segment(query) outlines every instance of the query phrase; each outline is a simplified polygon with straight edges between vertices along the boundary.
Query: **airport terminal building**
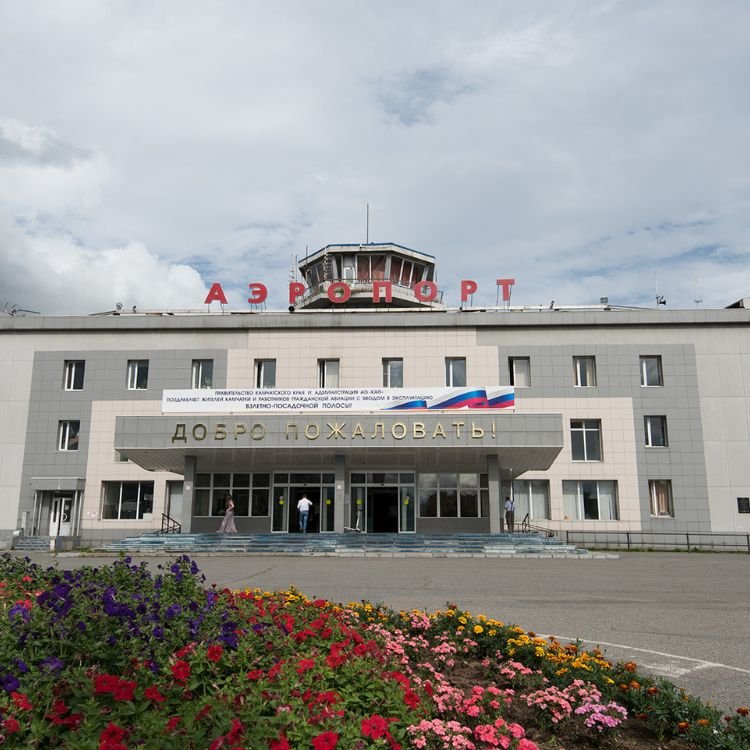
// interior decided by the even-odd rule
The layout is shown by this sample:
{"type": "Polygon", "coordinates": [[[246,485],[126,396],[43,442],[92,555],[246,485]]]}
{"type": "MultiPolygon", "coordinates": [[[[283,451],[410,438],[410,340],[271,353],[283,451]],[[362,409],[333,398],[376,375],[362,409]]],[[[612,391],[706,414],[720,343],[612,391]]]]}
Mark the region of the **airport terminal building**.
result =
{"type": "Polygon", "coordinates": [[[511,279],[497,279],[498,305],[480,309],[470,306],[475,282],[462,280],[462,300],[449,308],[441,297],[432,256],[394,244],[329,245],[300,263],[301,281],[289,284],[289,310],[266,311],[264,285],[252,282],[247,309],[227,311],[220,283],[212,285],[205,312],[113,312],[86,316],[1,315],[0,320],[0,544],[8,546],[14,533],[55,538],[70,546],[89,546],[161,528],[165,517],[179,523],[183,532],[216,531],[229,493],[234,497],[237,529],[244,534],[297,533],[296,502],[304,494],[314,503],[308,531],[324,534],[357,527],[364,533],[501,533],[504,501],[514,498],[517,519],[554,531],[587,529],[680,532],[750,532],[750,297],[720,309],[627,309],[610,306],[519,308],[510,305],[511,279]]]}

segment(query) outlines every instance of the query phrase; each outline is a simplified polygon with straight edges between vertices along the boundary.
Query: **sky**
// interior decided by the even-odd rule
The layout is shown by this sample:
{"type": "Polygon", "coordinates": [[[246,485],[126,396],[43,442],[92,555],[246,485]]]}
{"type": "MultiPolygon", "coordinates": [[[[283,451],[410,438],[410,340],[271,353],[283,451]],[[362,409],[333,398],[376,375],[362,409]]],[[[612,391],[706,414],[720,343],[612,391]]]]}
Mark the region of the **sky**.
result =
{"type": "Polygon", "coordinates": [[[653,307],[661,294],[668,309],[722,307],[750,294],[750,4],[745,0],[524,0],[369,0],[230,1],[0,0],[0,311],[87,314],[115,309],[206,310],[204,299],[213,281],[223,284],[231,310],[248,310],[248,283],[264,282],[269,290],[268,309],[285,309],[294,261],[331,243],[394,242],[435,256],[445,303],[458,307],[460,279],[475,279],[474,307],[497,303],[496,278],[514,278],[512,305],[588,305],[606,296],[613,305],[653,307]]]}

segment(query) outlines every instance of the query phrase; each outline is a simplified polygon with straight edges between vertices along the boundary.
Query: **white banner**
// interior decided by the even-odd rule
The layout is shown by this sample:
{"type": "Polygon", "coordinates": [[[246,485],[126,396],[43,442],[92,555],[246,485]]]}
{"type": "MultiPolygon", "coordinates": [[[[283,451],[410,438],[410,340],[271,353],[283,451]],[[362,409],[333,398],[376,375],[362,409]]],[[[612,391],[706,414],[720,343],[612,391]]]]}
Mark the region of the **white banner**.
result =
{"type": "Polygon", "coordinates": [[[189,413],[304,412],[358,411],[365,412],[391,410],[395,411],[454,410],[458,409],[483,411],[490,410],[514,409],[514,388],[510,386],[485,387],[393,389],[383,388],[299,389],[218,389],[169,390],[163,391],[162,412],[166,414],[189,413]]]}

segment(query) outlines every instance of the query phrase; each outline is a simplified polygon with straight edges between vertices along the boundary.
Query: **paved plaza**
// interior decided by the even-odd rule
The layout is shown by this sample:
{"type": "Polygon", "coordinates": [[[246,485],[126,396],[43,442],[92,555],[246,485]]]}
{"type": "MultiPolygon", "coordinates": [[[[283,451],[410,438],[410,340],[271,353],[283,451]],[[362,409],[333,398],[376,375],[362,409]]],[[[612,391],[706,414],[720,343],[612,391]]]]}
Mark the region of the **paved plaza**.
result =
{"type": "MultiPolygon", "coordinates": [[[[269,590],[294,586],[307,595],[342,602],[365,599],[397,608],[441,609],[449,601],[476,614],[485,614],[542,634],[585,641],[587,646],[602,645],[610,659],[633,659],[646,671],[663,675],[692,693],[724,709],[750,704],[750,554],[624,553],[617,559],[354,558],[253,556],[249,555],[194,555],[208,582],[235,589],[257,587],[269,590]]],[[[56,561],[62,568],[104,564],[113,558],[105,556],[32,554],[32,559],[44,565],[56,561]]],[[[152,568],[170,558],[135,556],[134,561],[146,560],[152,568]]]]}

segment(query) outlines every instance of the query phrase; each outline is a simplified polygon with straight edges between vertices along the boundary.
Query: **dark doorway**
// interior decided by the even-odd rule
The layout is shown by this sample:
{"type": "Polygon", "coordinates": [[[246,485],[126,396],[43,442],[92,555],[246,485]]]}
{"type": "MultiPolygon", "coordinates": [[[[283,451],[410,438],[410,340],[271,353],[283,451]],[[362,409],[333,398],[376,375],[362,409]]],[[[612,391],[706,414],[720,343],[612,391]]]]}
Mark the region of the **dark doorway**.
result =
{"type": "Polygon", "coordinates": [[[288,529],[289,533],[300,533],[299,526],[299,515],[297,509],[297,502],[305,495],[314,504],[309,512],[307,526],[307,533],[318,533],[320,530],[320,487],[300,487],[290,486],[289,491],[290,500],[289,509],[288,529]]]}
{"type": "Polygon", "coordinates": [[[368,488],[367,501],[372,520],[372,528],[367,530],[376,533],[398,533],[398,487],[383,487],[381,488],[368,488]]]}

